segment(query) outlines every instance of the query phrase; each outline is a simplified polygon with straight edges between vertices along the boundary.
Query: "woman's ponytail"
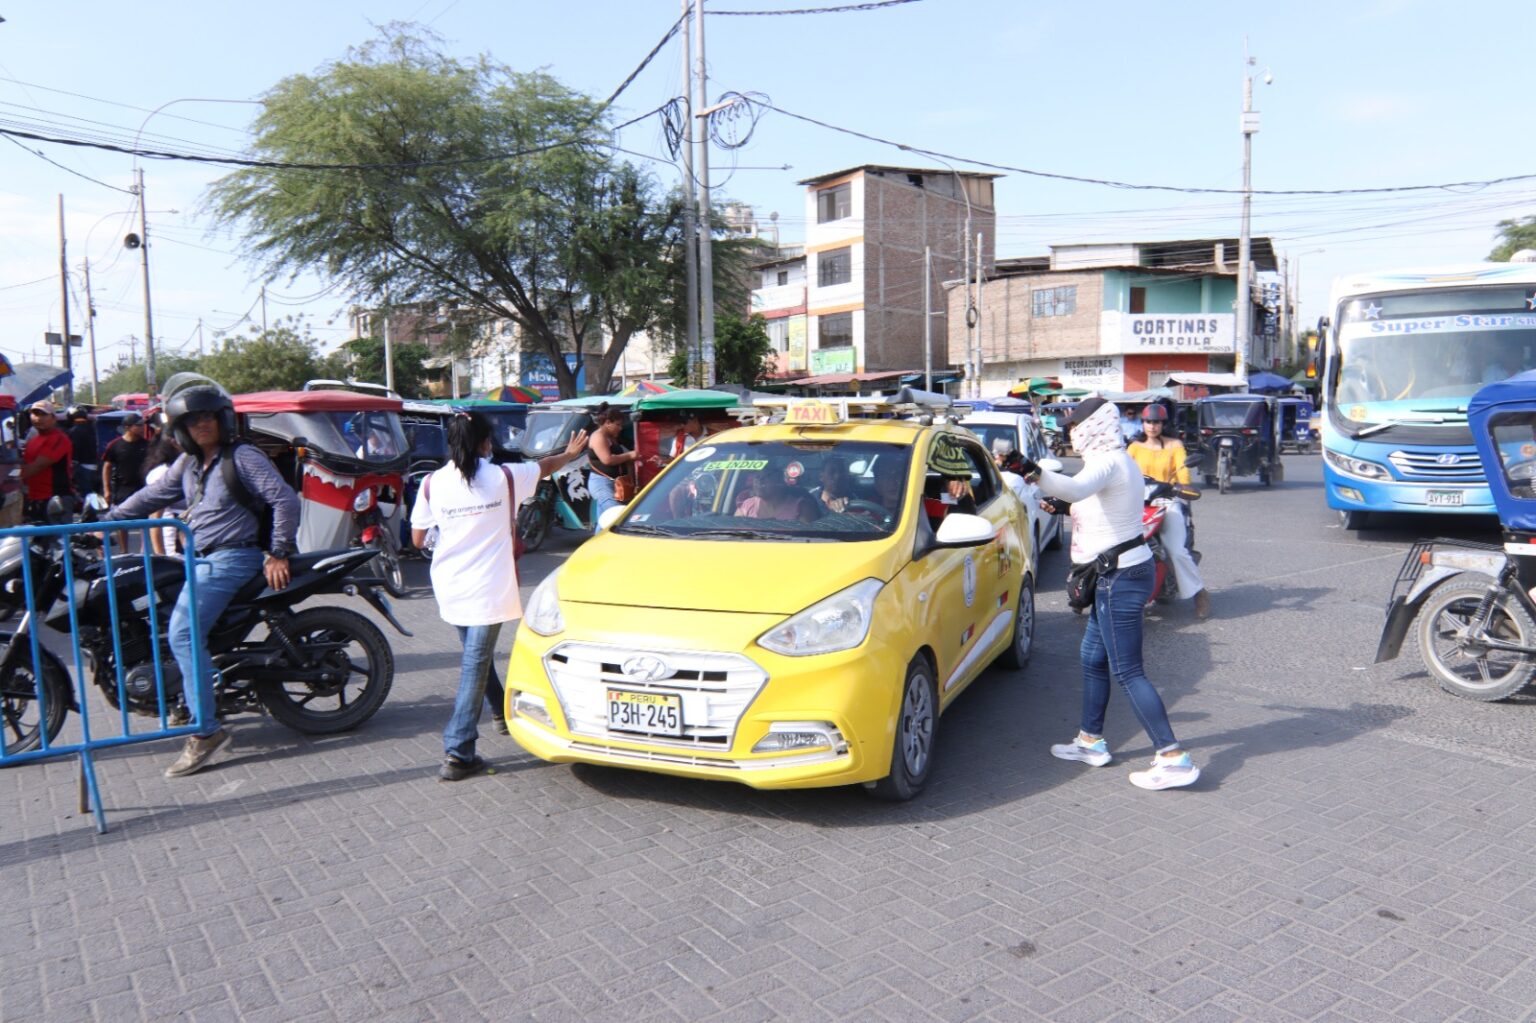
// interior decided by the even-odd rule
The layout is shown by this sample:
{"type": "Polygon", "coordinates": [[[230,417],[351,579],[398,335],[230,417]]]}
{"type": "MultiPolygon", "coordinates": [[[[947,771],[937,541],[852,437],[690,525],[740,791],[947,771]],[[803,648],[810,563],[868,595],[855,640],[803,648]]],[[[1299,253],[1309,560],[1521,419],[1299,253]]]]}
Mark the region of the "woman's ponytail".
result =
{"type": "Polygon", "coordinates": [[[465,479],[467,485],[472,486],[480,463],[482,447],[492,434],[492,425],[489,419],[481,413],[459,411],[452,416],[447,426],[446,439],[449,459],[465,479]]]}

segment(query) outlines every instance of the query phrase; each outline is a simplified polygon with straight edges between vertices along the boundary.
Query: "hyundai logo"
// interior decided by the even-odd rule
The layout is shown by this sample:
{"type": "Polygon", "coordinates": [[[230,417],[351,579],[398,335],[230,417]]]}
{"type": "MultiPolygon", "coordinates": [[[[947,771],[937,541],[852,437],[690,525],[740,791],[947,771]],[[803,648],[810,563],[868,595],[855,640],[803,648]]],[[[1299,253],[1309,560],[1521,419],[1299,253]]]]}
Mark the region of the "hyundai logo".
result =
{"type": "Polygon", "coordinates": [[[673,673],[670,665],[663,659],[649,655],[639,655],[626,660],[620,665],[625,675],[634,679],[652,682],[668,677],[673,673]]]}
{"type": "Polygon", "coordinates": [[[1461,460],[1460,456],[1454,453],[1443,453],[1436,457],[1436,463],[1443,466],[1449,466],[1458,465],[1461,460]]]}

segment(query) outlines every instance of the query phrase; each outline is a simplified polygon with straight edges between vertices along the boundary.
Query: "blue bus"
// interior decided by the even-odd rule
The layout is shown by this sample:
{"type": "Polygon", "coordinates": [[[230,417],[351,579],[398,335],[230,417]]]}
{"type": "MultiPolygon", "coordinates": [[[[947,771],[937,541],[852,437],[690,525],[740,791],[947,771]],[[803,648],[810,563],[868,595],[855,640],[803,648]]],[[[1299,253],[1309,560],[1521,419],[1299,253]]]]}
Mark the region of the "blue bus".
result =
{"type": "Polygon", "coordinates": [[[1496,514],[1479,456],[1473,446],[1467,420],[1468,400],[1482,385],[1536,367],[1536,263],[1481,263],[1426,270],[1387,272],[1340,277],[1334,282],[1329,316],[1320,321],[1317,360],[1321,367],[1321,436],[1327,504],[1340,512],[1345,529],[1366,528],[1370,512],[1496,514]]]}

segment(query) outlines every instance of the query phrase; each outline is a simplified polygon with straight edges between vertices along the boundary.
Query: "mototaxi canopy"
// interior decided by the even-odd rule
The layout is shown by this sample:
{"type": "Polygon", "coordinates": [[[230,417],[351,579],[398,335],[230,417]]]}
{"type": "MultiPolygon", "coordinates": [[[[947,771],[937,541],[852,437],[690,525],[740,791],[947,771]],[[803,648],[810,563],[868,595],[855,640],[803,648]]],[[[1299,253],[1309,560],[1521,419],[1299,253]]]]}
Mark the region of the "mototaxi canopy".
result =
{"type": "Polygon", "coordinates": [[[1504,380],[1485,385],[1474,394],[1468,405],[1468,421],[1502,525],[1509,530],[1536,531],[1536,371],[1527,371],[1504,380]]]}
{"type": "Polygon", "coordinates": [[[641,396],[635,403],[634,408],[639,411],[721,410],[743,406],[749,403],[736,394],[708,389],[695,389],[691,388],[641,396]]]}

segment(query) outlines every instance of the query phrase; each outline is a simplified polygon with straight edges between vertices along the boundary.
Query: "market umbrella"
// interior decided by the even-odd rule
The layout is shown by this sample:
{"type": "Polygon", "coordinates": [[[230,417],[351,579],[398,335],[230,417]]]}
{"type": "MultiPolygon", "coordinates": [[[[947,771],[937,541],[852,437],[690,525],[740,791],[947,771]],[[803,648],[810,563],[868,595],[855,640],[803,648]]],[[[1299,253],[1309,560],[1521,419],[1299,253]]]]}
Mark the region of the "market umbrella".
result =
{"type": "Polygon", "coordinates": [[[71,378],[71,373],[59,367],[35,363],[14,363],[11,374],[0,376],[0,393],[15,397],[19,406],[24,406],[47,397],[71,378]]]}
{"type": "Polygon", "coordinates": [[[484,396],[487,400],[520,404],[536,404],[543,401],[543,395],[534,389],[518,385],[505,385],[490,389],[484,396]]]}
{"type": "Polygon", "coordinates": [[[670,385],[650,380],[642,379],[635,382],[619,392],[619,397],[643,397],[647,395],[652,395],[668,393],[677,389],[670,385]]]}
{"type": "Polygon", "coordinates": [[[1008,391],[1009,396],[1020,397],[1026,397],[1034,393],[1057,392],[1063,387],[1060,381],[1054,378],[1044,377],[1033,377],[1018,383],[1008,391]]]}

